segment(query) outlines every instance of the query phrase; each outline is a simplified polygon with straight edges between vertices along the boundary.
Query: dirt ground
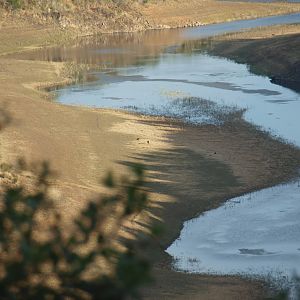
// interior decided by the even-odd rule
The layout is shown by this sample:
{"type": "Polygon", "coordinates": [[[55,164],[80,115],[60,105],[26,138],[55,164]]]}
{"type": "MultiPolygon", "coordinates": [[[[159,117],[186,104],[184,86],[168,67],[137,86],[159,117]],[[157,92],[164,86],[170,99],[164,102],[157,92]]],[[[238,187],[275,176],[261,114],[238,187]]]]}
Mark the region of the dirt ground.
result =
{"type": "Polygon", "coordinates": [[[52,7],[51,2],[45,2],[45,6],[41,7],[37,7],[33,5],[28,5],[26,9],[9,13],[0,7],[0,28],[11,21],[16,25],[16,21],[21,22],[28,21],[32,24],[38,24],[43,27],[48,26],[56,27],[81,36],[94,34],[99,32],[104,33],[120,31],[123,32],[142,31],[146,29],[169,28],[183,27],[225,22],[236,20],[249,19],[274,15],[285,14],[300,12],[300,4],[284,2],[258,3],[231,1],[205,0],[191,0],[187,1],[171,0],[160,0],[138,1],[129,0],[115,1],[74,1],[60,0],[61,6],[52,7]]]}
{"type": "MultiPolygon", "coordinates": [[[[104,191],[98,182],[108,170],[112,170],[118,175],[127,174],[127,166],[134,162],[141,162],[147,166],[147,183],[151,199],[151,206],[148,211],[139,216],[132,225],[141,229],[146,228],[153,222],[164,222],[165,232],[162,238],[149,249],[149,255],[155,260],[154,269],[155,285],[143,290],[145,299],[263,299],[265,295],[265,287],[259,282],[252,282],[241,278],[202,276],[173,272],[170,259],[163,251],[178,235],[184,221],[219,205],[227,199],[245,192],[272,185],[288,179],[294,176],[300,160],[299,151],[272,139],[244,122],[223,127],[209,126],[187,126],[168,120],[134,115],[106,110],[64,106],[49,100],[48,94],[36,87],[66,82],[63,71],[64,63],[58,63],[39,61],[28,61],[0,56],[0,104],[11,116],[12,122],[0,135],[1,150],[0,157],[1,162],[14,163],[19,156],[29,161],[38,161],[47,160],[58,174],[53,186],[56,192],[56,205],[64,215],[72,216],[82,207],[89,196],[104,191]]],[[[23,28],[26,35],[23,42],[18,40],[23,35],[15,28],[5,27],[4,31],[0,30],[0,50],[2,54],[27,49],[45,42],[45,36],[50,29],[35,27],[23,28]]]]}
{"type": "MultiPolygon", "coordinates": [[[[298,151],[271,139],[247,124],[243,123],[219,128],[213,126],[187,127],[169,134],[170,144],[176,147],[164,151],[156,150],[148,154],[139,154],[138,158],[147,165],[150,178],[155,178],[154,182],[148,183],[154,193],[159,192],[158,202],[160,206],[152,209],[150,213],[164,221],[166,233],[161,239],[159,245],[155,245],[149,250],[151,257],[155,257],[155,272],[158,283],[145,291],[148,299],[263,299],[264,295],[263,288],[259,283],[252,283],[231,277],[214,277],[194,275],[173,272],[170,268],[170,258],[160,250],[167,248],[174,239],[178,237],[178,230],[182,228],[182,220],[187,220],[196,216],[201,212],[206,211],[219,205],[225,200],[246,192],[272,185],[286,179],[294,174],[294,166],[299,165],[299,155],[298,151]],[[164,201],[164,195],[170,197],[172,201],[164,201]]],[[[141,220],[142,226],[148,226],[141,220]]],[[[151,119],[150,124],[156,124],[151,119]]],[[[155,122],[160,126],[160,122],[155,122]]]]}
{"type": "Polygon", "coordinates": [[[209,51],[214,54],[235,60],[240,63],[245,63],[249,65],[251,71],[257,74],[271,77],[273,82],[295,90],[300,91],[300,24],[293,24],[281,26],[272,26],[260,29],[253,30],[240,33],[230,34],[226,36],[216,38],[209,51]]]}
{"type": "Polygon", "coordinates": [[[150,1],[145,5],[140,8],[141,13],[153,28],[161,28],[195,26],[203,24],[219,23],[243,19],[248,19],[280,14],[284,14],[294,12],[299,12],[300,8],[299,2],[293,4],[284,2],[262,3],[241,2],[233,1],[197,0],[181,1],[175,0],[161,1],[150,1]]]}

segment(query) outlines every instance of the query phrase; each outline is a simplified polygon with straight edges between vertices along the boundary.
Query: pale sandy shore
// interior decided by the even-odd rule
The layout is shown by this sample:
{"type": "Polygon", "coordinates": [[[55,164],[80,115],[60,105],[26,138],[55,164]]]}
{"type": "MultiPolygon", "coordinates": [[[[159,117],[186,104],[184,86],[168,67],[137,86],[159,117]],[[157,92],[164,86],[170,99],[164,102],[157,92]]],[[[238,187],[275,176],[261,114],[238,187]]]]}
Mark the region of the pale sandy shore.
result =
{"type": "Polygon", "coordinates": [[[149,248],[149,253],[154,260],[154,275],[157,284],[143,290],[146,299],[263,299],[265,290],[261,283],[232,277],[214,277],[177,273],[172,270],[169,257],[163,251],[178,235],[184,221],[219,205],[227,199],[237,195],[288,180],[294,176],[300,161],[299,150],[272,139],[245,122],[236,123],[221,127],[211,126],[188,126],[175,121],[99,109],[65,106],[49,100],[47,92],[36,88],[66,81],[62,63],[57,63],[9,59],[2,57],[0,61],[0,99],[4,109],[11,115],[12,122],[0,135],[1,148],[0,161],[14,164],[18,157],[23,157],[28,161],[49,161],[53,169],[57,171],[57,178],[53,183],[57,207],[64,215],[72,216],[82,207],[89,196],[104,192],[99,183],[108,170],[112,170],[118,175],[127,174],[127,166],[134,162],[145,163],[147,170],[147,186],[151,199],[151,207],[136,219],[132,226],[143,230],[153,222],[164,222],[165,233],[160,240],[149,248]]]}

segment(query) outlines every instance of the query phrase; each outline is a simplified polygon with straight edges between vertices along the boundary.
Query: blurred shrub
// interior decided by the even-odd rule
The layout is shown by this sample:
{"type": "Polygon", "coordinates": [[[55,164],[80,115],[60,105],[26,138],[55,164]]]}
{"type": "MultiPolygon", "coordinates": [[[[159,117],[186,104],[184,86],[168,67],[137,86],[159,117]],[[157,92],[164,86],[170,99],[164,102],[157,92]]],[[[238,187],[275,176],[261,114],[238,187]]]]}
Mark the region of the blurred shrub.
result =
{"type": "Polygon", "coordinates": [[[14,9],[18,9],[22,7],[23,3],[23,1],[21,0],[0,0],[0,6],[1,6],[14,9]]]}
{"type": "Polygon", "coordinates": [[[147,194],[142,188],[144,181],[144,173],[141,166],[133,166],[132,171],[132,176],[117,182],[110,173],[105,180],[105,184],[111,191],[110,196],[91,200],[73,221],[73,228],[66,230],[61,217],[54,207],[53,202],[49,196],[49,187],[48,180],[51,173],[46,163],[36,169],[37,179],[32,191],[28,192],[23,186],[8,187],[3,191],[0,208],[0,299],[93,299],[114,299],[139,298],[138,288],[150,280],[150,266],[146,259],[139,255],[136,250],[137,245],[128,241],[122,242],[122,247],[116,245],[116,241],[124,222],[145,208],[147,201],[147,194]]]}

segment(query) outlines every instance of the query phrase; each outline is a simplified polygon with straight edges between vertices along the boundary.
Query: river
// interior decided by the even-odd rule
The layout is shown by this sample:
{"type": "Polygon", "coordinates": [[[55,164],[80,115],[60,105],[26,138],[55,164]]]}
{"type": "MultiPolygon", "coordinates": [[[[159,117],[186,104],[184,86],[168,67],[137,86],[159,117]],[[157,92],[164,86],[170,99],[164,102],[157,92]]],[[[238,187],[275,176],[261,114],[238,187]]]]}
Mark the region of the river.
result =
{"type": "MultiPolygon", "coordinates": [[[[272,133],[274,137],[279,137],[300,147],[300,95],[292,90],[271,83],[269,78],[252,74],[246,65],[212,55],[196,47],[187,52],[180,46],[183,41],[204,38],[219,34],[261,26],[300,22],[300,14],[289,15],[220,24],[187,29],[167,30],[133,34],[118,34],[98,40],[85,40],[72,47],[58,47],[33,53],[31,59],[45,59],[57,61],[73,60],[84,63],[99,64],[100,71],[95,70],[88,73],[90,81],[61,88],[55,91],[57,99],[62,104],[124,109],[147,114],[175,117],[197,124],[222,122],[214,111],[201,109],[202,102],[216,103],[220,107],[226,107],[229,111],[244,110],[244,119],[272,133]]],[[[263,278],[284,286],[292,280],[293,271],[300,272],[300,188],[297,181],[259,191],[230,200],[220,207],[185,223],[178,239],[166,251],[175,258],[174,265],[176,269],[189,272],[251,276],[263,278]]]]}

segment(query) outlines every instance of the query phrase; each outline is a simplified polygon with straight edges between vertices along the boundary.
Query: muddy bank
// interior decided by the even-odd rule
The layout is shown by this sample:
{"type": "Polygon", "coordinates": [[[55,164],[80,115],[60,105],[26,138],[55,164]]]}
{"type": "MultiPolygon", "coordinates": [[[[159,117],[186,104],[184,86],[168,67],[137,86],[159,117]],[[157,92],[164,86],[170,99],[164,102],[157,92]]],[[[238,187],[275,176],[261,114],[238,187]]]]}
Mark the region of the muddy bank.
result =
{"type": "Polygon", "coordinates": [[[207,0],[203,1],[193,0],[181,2],[174,0],[170,0],[166,1],[157,1],[152,3],[150,2],[140,8],[141,13],[149,23],[152,28],[169,28],[184,27],[197,26],[215,23],[229,22],[235,20],[250,19],[273,15],[285,14],[293,11],[295,12],[299,10],[299,3],[286,3],[281,2],[271,3],[258,3],[227,1],[221,1],[207,0]]]}
{"type": "Polygon", "coordinates": [[[251,72],[260,75],[268,76],[272,82],[289,88],[299,92],[300,90],[300,25],[286,25],[282,26],[276,26],[259,30],[254,30],[247,33],[229,35],[222,40],[222,38],[217,39],[217,42],[212,41],[209,47],[209,52],[216,55],[232,59],[239,63],[245,63],[249,65],[251,72]]]}
{"type": "Polygon", "coordinates": [[[155,274],[158,279],[154,289],[153,286],[144,292],[147,297],[157,299],[162,295],[167,299],[174,297],[179,300],[189,296],[193,299],[219,299],[218,293],[224,293],[223,299],[263,299],[264,291],[260,283],[251,283],[243,280],[234,288],[237,278],[231,277],[219,277],[215,278],[201,275],[191,275],[173,272],[171,268],[171,259],[162,251],[174,241],[182,227],[182,220],[187,220],[197,216],[202,212],[215,208],[228,199],[244,193],[280,183],[295,175],[300,162],[299,150],[274,140],[246,123],[237,123],[222,127],[208,126],[192,127],[186,126],[181,130],[168,136],[177,149],[165,151],[155,151],[149,155],[139,155],[140,160],[146,163],[150,177],[155,178],[155,182],[150,184],[153,191],[159,191],[160,195],[171,195],[173,200],[171,203],[160,200],[160,206],[151,210],[154,215],[165,222],[166,232],[160,241],[159,246],[150,250],[151,257],[155,257],[155,274]],[[254,284],[257,289],[250,292],[247,286],[254,284]],[[231,290],[231,294],[227,295],[227,288],[231,290]],[[194,288],[193,284],[198,285],[198,289],[194,288]]]}

